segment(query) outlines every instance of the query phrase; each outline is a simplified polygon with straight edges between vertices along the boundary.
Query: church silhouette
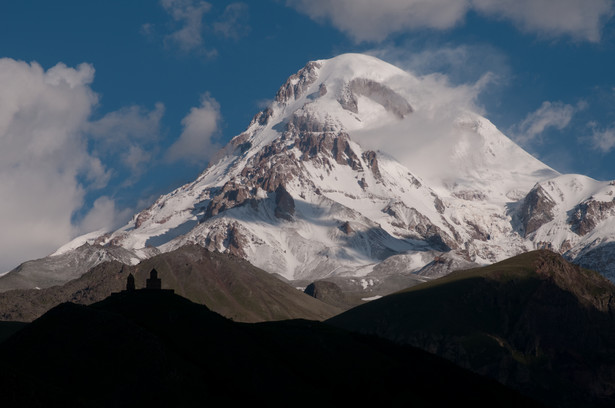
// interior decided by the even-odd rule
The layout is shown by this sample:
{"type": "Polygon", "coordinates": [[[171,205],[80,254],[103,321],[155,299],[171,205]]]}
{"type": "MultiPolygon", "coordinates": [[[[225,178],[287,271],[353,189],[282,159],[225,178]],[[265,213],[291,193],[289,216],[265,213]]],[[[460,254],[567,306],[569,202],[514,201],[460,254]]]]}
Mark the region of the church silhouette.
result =
{"type": "MultiPolygon", "coordinates": [[[[150,272],[150,277],[146,280],[146,284],[145,289],[141,289],[139,290],[165,292],[174,293],[174,289],[162,289],[161,279],[158,276],[158,272],[154,267],[150,272]]],[[[134,274],[130,273],[127,278],[126,289],[127,292],[133,292],[137,290],[136,288],[134,274]]]]}

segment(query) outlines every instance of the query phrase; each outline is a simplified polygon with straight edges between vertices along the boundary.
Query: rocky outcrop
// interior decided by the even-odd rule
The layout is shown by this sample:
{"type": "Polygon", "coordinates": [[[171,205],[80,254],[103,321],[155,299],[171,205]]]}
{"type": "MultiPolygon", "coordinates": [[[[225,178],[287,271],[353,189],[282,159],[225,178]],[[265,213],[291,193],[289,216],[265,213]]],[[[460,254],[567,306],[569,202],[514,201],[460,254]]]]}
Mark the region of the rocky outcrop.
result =
{"type": "Polygon", "coordinates": [[[339,227],[342,232],[347,235],[353,234],[354,230],[348,221],[346,221],[339,227]]]}
{"type": "Polygon", "coordinates": [[[249,190],[245,185],[239,184],[233,180],[226,183],[218,193],[213,197],[208,206],[205,213],[205,217],[209,218],[216,215],[221,212],[226,210],[246,203],[252,196],[249,190]]]}
{"type": "MultiPolygon", "coordinates": [[[[315,160],[324,166],[328,163],[323,159],[328,158],[333,159],[336,163],[349,166],[354,170],[362,169],[361,163],[358,157],[349,144],[350,138],[348,134],[344,132],[340,132],[334,126],[321,123],[306,116],[297,116],[295,121],[289,123],[287,132],[291,133],[295,138],[295,146],[303,153],[301,159],[304,160],[315,160]]],[[[290,137],[287,133],[286,137],[290,137]]]]}
{"type": "Polygon", "coordinates": [[[553,210],[555,206],[555,203],[546,192],[541,185],[537,184],[526,196],[520,209],[520,219],[523,231],[522,232],[524,237],[526,237],[537,230],[543,225],[553,220],[554,218],[553,210]]]}
{"type": "Polygon", "coordinates": [[[338,101],[343,108],[354,113],[358,113],[358,96],[364,96],[383,106],[389,112],[401,119],[414,111],[407,100],[390,88],[378,82],[364,78],[355,78],[346,85],[338,101]]]}
{"type": "Polygon", "coordinates": [[[321,64],[312,60],[302,69],[288,78],[286,82],[277,92],[275,100],[280,103],[286,103],[292,99],[297,99],[303,95],[309,86],[315,82],[318,77],[318,70],[321,66],[321,64]]]}
{"type": "Polygon", "coordinates": [[[572,230],[579,235],[583,236],[595,228],[598,223],[610,217],[615,216],[615,199],[611,201],[599,201],[591,199],[577,205],[570,214],[568,221],[572,230]]]}
{"type": "Polygon", "coordinates": [[[431,222],[429,218],[422,214],[414,208],[409,208],[402,202],[394,202],[384,207],[382,211],[392,216],[395,220],[392,225],[404,230],[408,230],[407,238],[416,238],[424,240],[433,245],[435,250],[446,251],[458,248],[458,244],[445,232],[440,228],[431,222]]]}
{"type": "Polygon", "coordinates": [[[284,219],[291,222],[295,213],[295,205],[294,201],[292,197],[288,192],[283,185],[279,185],[275,192],[275,208],[274,213],[277,218],[284,219]]]}
{"type": "Polygon", "coordinates": [[[305,289],[304,293],[327,304],[343,309],[347,309],[348,300],[346,295],[338,285],[333,282],[323,280],[319,280],[309,284],[305,289]]]}
{"type": "Polygon", "coordinates": [[[364,161],[366,162],[372,173],[377,181],[382,182],[382,176],[379,169],[378,161],[376,152],[369,150],[371,151],[365,151],[362,156],[364,161]]]}

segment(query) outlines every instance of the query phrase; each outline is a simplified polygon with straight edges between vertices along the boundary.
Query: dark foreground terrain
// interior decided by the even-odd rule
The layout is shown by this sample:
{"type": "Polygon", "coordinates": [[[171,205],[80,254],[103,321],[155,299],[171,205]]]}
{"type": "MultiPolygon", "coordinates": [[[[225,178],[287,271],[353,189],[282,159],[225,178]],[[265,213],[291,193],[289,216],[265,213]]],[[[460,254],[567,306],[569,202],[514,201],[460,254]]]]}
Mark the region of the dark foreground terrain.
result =
{"type": "Polygon", "coordinates": [[[315,321],[297,320],[253,324],[232,322],[202,306],[169,292],[143,290],[134,292],[122,292],[90,306],[62,303],[27,326],[8,328],[18,331],[0,344],[0,393],[3,407],[20,406],[36,407],[63,406],[105,407],[154,406],[228,406],[234,404],[273,406],[366,406],[444,406],[466,404],[473,406],[531,407],[537,404],[496,382],[466,371],[440,358],[408,346],[402,346],[374,337],[356,334],[315,321]]]}
{"type": "Polygon", "coordinates": [[[397,293],[352,309],[327,321],[335,326],[392,340],[399,344],[412,345],[439,355],[473,371],[487,376],[546,403],[561,407],[615,407],[615,286],[599,274],[566,262],[560,255],[543,249],[520,255],[486,267],[454,272],[447,276],[397,293]]]}

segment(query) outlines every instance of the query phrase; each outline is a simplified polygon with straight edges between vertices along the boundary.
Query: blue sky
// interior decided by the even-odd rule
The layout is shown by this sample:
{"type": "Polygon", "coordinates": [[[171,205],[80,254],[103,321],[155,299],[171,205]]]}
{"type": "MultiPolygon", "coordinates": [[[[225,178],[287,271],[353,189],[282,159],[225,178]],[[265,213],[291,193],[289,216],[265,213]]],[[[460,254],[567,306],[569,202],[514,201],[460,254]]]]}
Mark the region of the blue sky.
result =
{"type": "Polygon", "coordinates": [[[91,230],[118,226],[160,195],[197,177],[217,148],[245,129],[252,118],[275,94],[281,84],[309,60],[329,58],[344,52],[368,52],[419,75],[441,74],[451,88],[468,87],[470,102],[512,139],[560,172],[582,173],[601,180],[615,179],[615,29],[613,0],[252,0],[242,1],[164,0],[133,1],[23,0],[0,3],[0,219],[0,273],[28,259],[44,256],[73,237],[91,230]]]}

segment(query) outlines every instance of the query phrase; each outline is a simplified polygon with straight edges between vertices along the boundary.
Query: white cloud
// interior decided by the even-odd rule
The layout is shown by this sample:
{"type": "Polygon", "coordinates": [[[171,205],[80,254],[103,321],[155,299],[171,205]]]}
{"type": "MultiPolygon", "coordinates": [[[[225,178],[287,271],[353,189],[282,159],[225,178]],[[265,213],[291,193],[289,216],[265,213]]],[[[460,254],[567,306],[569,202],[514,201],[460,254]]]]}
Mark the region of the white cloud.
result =
{"type": "Polygon", "coordinates": [[[162,103],[157,103],[154,109],[150,111],[140,106],[130,106],[108,113],[101,118],[88,124],[87,130],[92,139],[96,155],[100,157],[118,156],[122,165],[131,171],[131,177],[126,181],[132,183],[141,176],[154,154],[160,135],[160,122],[164,114],[165,108],[162,103]]]}
{"type": "Polygon", "coordinates": [[[605,129],[599,129],[595,123],[590,123],[590,127],[592,128],[591,144],[593,149],[598,150],[604,153],[607,153],[611,151],[615,148],[615,126],[612,126],[605,129]]]}
{"type": "Polygon", "coordinates": [[[190,51],[198,49],[203,46],[203,38],[202,34],[203,26],[203,17],[211,8],[211,4],[200,0],[161,0],[160,3],[163,7],[171,16],[175,22],[179,24],[179,28],[175,31],[165,37],[165,42],[169,45],[177,45],[182,51],[190,51]]]}
{"type": "MultiPolygon", "coordinates": [[[[415,100],[408,100],[415,110],[402,120],[385,123],[381,126],[369,127],[353,132],[350,137],[365,149],[385,151],[392,155],[416,175],[430,181],[435,186],[449,180],[458,179],[460,166],[443,165],[442,158],[454,158],[462,140],[466,140],[470,147],[478,140],[472,130],[467,132],[464,120],[473,118],[467,112],[483,113],[483,110],[477,101],[479,97],[491,85],[492,75],[487,73],[476,82],[453,86],[446,75],[434,74],[418,77],[416,81],[404,81],[411,87],[404,91],[406,95],[416,95],[415,100]]],[[[396,84],[402,89],[406,85],[396,84]]]]}
{"type": "Polygon", "coordinates": [[[539,109],[527,115],[525,119],[515,127],[512,131],[515,141],[520,144],[525,145],[532,142],[539,141],[546,129],[551,128],[562,130],[568,126],[574,115],[578,111],[584,108],[584,104],[580,103],[576,107],[571,105],[560,102],[554,102],[544,101],[539,109]]]}
{"type": "Polygon", "coordinates": [[[213,23],[214,32],[224,37],[237,39],[248,34],[251,29],[247,23],[249,9],[247,4],[242,2],[237,3],[232,3],[227,6],[219,20],[213,23]]]}
{"type": "Polygon", "coordinates": [[[287,0],[286,4],[300,11],[317,20],[328,20],[337,28],[350,36],[357,42],[368,41],[381,41],[391,34],[404,31],[424,28],[443,29],[449,29],[460,23],[463,19],[469,7],[469,0],[382,0],[377,2],[366,0],[287,0]]]}
{"type": "Polygon", "coordinates": [[[185,160],[196,164],[200,164],[210,158],[216,153],[220,146],[211,140],[218,134],[221,118],[219,103],[207,93],[201,95],[201,103],[200,107],[193,107],[188,115],[182,119],[183,130],[179,138],[169,149],[167,153],[167,159],[171,161],[185,160]]]}
{"type": "Polygon", "coordinates": [[[540,33],[552,37],[562,35],[568,35],[577,39],[595,42],[600,40],[601,30],[606,20],[613,16],[613,0],[472,0],[474,9],[486,15],[509,20],[516,24],[523,31],[540,33]]]}
{"type": "Polygon", "coordinates": [[[366,53],[377,57],[414,74],[419,76],[426,75],[436,72],[445,72],[449,81],[458,84],[471,83],[483,77],[489,72],[490,81],[505,82],[509,76],[510,68],[507,56],[496,48],[488,45],[433,45],[425,46],[410,40],[395,46],[384,45],[368,51],[366,53]]]}
{"type": "Polygon", "coordinates": [[[80,221],[77,228],[77,234],[82,235],[94,231],[103,230],[108,231],[119,226],[129,219],[133,212],[129,209],[117,210],[114,200],[106,196],[102,196],[95,200],[91,209],[80,221]]]}
{"type": "Polygon", "coordinates": [[[23,260],[46,255],[72,238],[75,228],[71,220],[74,212],[82,207],[87,186],[82,185],[78,180],[99,186],[105,184],[108,176],[100,161],[88,154],[86,141],[83,133],[92,110],[98,99],[89,86],[93,79],[94,71],[92,65],[82,64],[75,68],[70,68],[61,63],[46,71],[36,63],[27,63],[4,58],[0,62],[0,165],[0,224],[2,228],[0,235],[0,271],[11,269],[23,260]]]}
{"type": "Polygon", "coordinates": [[[596,41],[600,40],[600,32],[604,24],[613,14],[613,0],[381,0],[377,2],[366,0],[287,0],[286,4],[316,20],[330,21],[335,27],[344,32],[358,42],[367,41],[382,41],[391,34],[420,29],[449,29],[462,23],[467,13],[472,10],[487,16],[511,21],[525,31],[552,36],[567,35],[579,40],[596,41]]]}

